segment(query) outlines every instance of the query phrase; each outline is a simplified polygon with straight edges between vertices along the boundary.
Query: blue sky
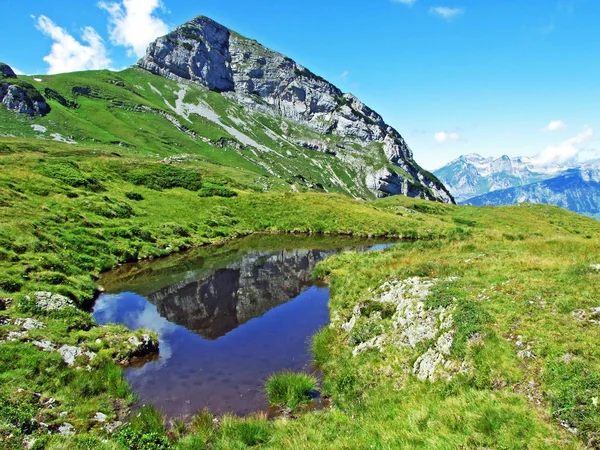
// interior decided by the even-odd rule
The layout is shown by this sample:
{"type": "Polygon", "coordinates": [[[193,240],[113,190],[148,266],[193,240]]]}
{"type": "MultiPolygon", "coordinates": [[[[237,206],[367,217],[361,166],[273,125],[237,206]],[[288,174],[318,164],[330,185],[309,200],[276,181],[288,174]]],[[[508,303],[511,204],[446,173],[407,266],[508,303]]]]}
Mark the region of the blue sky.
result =
{"type": "Polygon", "coordinates": [[[600,13],[600,0],[317,0],[289,1],[257,0],[30,0],[26,2],[0,0],[0,9],[9,17],[0,28],[0,59],[27,74],[106,67],[120,69],[134,63],[150,40],[195,16],[204,14],[235,30],[289,56],[364,101],[401,132],[422,165],[432,170],[459,155],[474,152],[487,156],[539,155],[544,163],[561,162],[573,157],[583,158],[600,157],[600,33],[597,23],[600,13]]]}

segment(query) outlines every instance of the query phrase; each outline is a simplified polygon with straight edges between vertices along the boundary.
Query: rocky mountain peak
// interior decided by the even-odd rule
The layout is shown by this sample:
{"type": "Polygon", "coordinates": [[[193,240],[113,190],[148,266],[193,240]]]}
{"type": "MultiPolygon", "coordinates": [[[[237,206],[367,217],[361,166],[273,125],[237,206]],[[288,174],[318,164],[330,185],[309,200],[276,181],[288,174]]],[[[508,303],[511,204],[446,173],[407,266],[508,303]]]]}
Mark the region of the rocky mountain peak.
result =
{"type": "MultiPolygon", "coordinates": [[[[400,194],[453,202],[453,198],[444,186],[432,175],[420,168],[414,160],[412,152],[398,131],[385,123],[382,117],[351,94],[346,94],[332,84],[291,59],[235,32],[204,16],[199,16],[180,26],[167,35],[159,38],[148,47],[147,54],[138,62],[138,66],[148,71],[173,80],[194,82],[235,100],[249,110],[266,114],[301,125],[314,133],[347,139],[359,146],[366,147],[371,144],[377,144],[391,167],[382,167],[376,170],[357,169],[365,174],[363,181],[378,196],[400,194]]],[[[343,152],[345,145],[330,152],[341,158],[351,158],[350,152],[343,152]]],[[[298,145],[322,148],[324,143],[297,142],[298,145]]]]}

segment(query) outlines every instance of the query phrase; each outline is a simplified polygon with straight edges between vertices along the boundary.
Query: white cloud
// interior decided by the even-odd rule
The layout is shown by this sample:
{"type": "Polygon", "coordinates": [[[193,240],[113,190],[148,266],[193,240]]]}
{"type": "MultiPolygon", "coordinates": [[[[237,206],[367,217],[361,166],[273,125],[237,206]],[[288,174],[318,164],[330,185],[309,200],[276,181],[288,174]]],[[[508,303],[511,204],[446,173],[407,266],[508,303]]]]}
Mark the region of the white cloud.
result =
{"type": "Polygon", "coordinates": [[[13,67],[11,67],[16,75],[25,75],[24,72],[23,72],[17,68],[13,67]]]}
{"type": "Polygon", "coordinates": [[[393,3],[398,3],[403,4],[409,6],[411,6],[416,3],[417,0],[392,0],[393,3]]]}
{"type": "Polygon", "coordinates": [[[97,6],[107,11],[109,15],[109,27],[110,39],[113,44],[129,48],[128,52],[130,56],[142,57],[145,53],[148,45],[158,37],[167,34],[169,30],[168,25],[154,14],[157,9],[163,8],[162,4],[160,0],[123,0],[120,2],[110,2],[100,1],[97,6]]]}
{"type": "Polygon", "coordinates": [[[454,8],[448,7],[439,6],[430,8],[430,13],[437,15],[443,18],[448,21],[454,18],[464,14],[465,10],[462,8],[454,8]]]}
{"type": "Polygon", "coordinates": [[[583,131],[574,137],[567,140],[557,145],[552,145],[547,147],[534,158],[536,163],[536,164],[544,166],[552,164],[561,164],[572,160],[578,156],[581,152],[586,150],[583,146],[594,136],[594,130],[586,125],[583,131]]]}
{"type": "Polygon", "coordinates": [[[445,144],[449,142],[455,141],[459,141],[462,137],[458,134],[459,133],[442,131],[435,134],[434,138],[438,144],[445,144]]]}
{"type": "Polygon", "coordinates": [[[107,55],[106,49],[103,41],[99,34],[91,27],[86,27],[83,29],[82,40],[89,45],[85,45],[78,41],[63,28],[59,27],[50,19],[42,14],[37,20],[36,27],[43,33],[54,41],[51,49],[51,53],[42,59],[48,63],[49,67],[46,73],[51,74],[69,72],[84,70],[94,70],[110,68],[111,62],[107,55]]]}
{"type": "Polygon", "coordinates": [[[566,124],[561,120],[555,120],[550,122],[547,126],[542,129],[545,131],[555,131],[566,128],[566,124]]]}

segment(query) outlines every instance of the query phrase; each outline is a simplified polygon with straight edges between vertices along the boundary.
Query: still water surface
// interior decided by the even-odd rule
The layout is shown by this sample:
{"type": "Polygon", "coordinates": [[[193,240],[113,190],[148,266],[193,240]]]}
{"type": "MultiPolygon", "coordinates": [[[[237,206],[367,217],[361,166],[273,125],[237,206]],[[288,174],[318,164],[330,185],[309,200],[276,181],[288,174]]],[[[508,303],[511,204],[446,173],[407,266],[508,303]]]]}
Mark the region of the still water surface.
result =
{"type": "Polygon", "coordinates": [[[158,358],[125,370],[125,375],[142,403],[155,405],[169,417],[188,417],[205,408],[216,414],[228,412],[241,415],[268,409],[264,393],[264,382],[272,373],[284,370],[313,372],[309,345],[311,337],[329,322],[328,306],[329,290],[312,279],[311,274],[316,263],[334,254],[350,249],[362,251],[384,248],[390,244],[372,241],[338,238],[323,238],[254,236],[223,245],[207,247],[190,253],[156,261],[124,266],[103,276],[100,282],[107,290],[96,302],[93,313],[99,324],[120,323],[132,329],[144,328],[156,331],[160,339],[160,354],[158,358]]]}

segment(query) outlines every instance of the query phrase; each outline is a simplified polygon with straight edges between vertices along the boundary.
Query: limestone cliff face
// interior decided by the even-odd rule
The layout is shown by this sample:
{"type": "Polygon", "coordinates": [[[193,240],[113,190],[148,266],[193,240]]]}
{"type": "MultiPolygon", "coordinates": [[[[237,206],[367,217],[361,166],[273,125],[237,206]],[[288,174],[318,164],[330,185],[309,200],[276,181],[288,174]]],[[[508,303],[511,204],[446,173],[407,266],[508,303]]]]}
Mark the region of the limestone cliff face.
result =
{"type": "Polygon", "coordinates": [[[50,112],[50,108],[40,93],[31,84],[20,81],[10,66],[0,63],[0,101],[7,109],[15,112],[32,116],[37,115],[45,115],[50,112]]]}
{"type": "Polygon", "coordinates": [[[352,95],[344,93],[335,86],[284,55],[267,49],[255,41],[248,39],[205,17],[198,17],[177,28],[171,33],[158,39],[149,46],[147,54],[138,62],[139,66],[153,73],[172,79],[194,82],[234,99],[247,108],[297,123],[320,135],[335,136],[362,147],[377,144],[391,167],[372,167],[357,162],[350,149],[344,144],[331,149],[317,140],[295,142],[306,148],[324,149],[339,158],[362,166],[358,171],[365,177],[361,181],[378,196],[402,194],[453,203],[453,197],[436,178],[419,167],[414,160],[412,152],[400,134],[392,127],[386,124],[381,116],[352,95]]]}

